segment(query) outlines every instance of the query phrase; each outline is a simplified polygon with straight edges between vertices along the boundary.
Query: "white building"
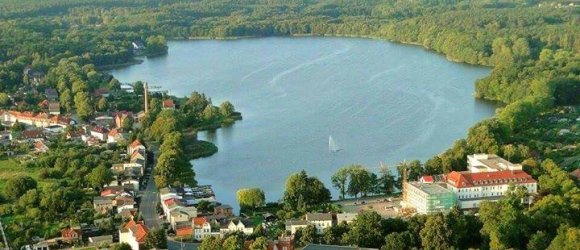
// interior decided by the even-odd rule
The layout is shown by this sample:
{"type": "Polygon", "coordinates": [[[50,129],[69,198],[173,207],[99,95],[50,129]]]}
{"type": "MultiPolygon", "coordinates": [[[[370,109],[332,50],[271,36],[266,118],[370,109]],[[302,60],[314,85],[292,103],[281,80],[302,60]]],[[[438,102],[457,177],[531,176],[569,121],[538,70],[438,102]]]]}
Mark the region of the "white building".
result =
{"type": "Polygon", "coordinates": [[[220,233],[223,235],[234,232],[238,231],[243,233],[246,235],[250,235],[252,234],[254,230],[253,225],[250,221],[238,220],[230,220],[225,226],[225,227],[220,228],[220,233]]]}
{"type": "Polygon", "coordinates": [[[306,214],[306,220],[308,224],[313,225],[316,227],[318,235],[319,234],[321,234],[325,231],[323,230],[330,227],[333,225],[333,221],[332,214],[330,213],[310,213],[306,214]]]}
{"type": "Polygon", "coordinates": [[[214,236],[220,236],[220,232],[212,232],[212,228],[211,224],[206,218],[202,217],[192,218],[193,236],[195,240],[200,241],[207,237],[214,236]]]}
{"type": "Polygon", "coordinates": [[[522,164],[515,164],[508,161],[494,154],[475,154],[473,155],[468,155],[467,158],[468,166],[468,170],[473,173],[484,172],[490,172],[508,170],[522,170],[522,164]]]}
{"type": "Polygon", "coordinates": [[[530,175],[523,171],[519,170],[502,170],[504,171],[484,172],[452,172],[447,175],[447,188],[456,194],[459,204],[462,209],[478,208],[481,202],[486,200],[491,201],[496,201],[500,199],[504,196],[510,185],[521,186],[525,187],[528,193],[533,194],[537,192],[537,181],[533,179],[530,175]]]}
{"type": "Polygon", "coordinates": [[[126,243],[131,246],[131,250],[139,250],[144,243],[148,233],[147,227],[141,222],[136,222],[131,219],[128,223],[119,230],[119,243],[126,243]]]}
{"type": "Polygon", "coordinates": [[[295,234],[298,229],[304,228],[308,226],[309,225],[307,221],[303,220],[288,220],[287,222],[286,220],[285,227],[286,231],[288,231],[293,235],[295,234]]]}

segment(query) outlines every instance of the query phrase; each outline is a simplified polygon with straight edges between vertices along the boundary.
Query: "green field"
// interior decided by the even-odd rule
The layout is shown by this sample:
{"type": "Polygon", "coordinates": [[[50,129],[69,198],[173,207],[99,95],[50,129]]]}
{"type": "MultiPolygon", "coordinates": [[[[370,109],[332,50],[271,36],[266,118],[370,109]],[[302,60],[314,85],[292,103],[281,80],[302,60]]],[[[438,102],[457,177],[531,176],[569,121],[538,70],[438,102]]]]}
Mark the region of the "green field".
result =
{"type": "Polygon", "coordinates": [[[49,180],[40,180],[38,176],[39,169],[27,168],[19,163],[18,159],[14,157],[9,158],[5,157],[0,159],[0,192],[3,191],[6,181],[16,176],[22,175],[26,175],[30,176],[35,179],[36,179],[40,187],[45,186],[53,182],[49,180]]]}

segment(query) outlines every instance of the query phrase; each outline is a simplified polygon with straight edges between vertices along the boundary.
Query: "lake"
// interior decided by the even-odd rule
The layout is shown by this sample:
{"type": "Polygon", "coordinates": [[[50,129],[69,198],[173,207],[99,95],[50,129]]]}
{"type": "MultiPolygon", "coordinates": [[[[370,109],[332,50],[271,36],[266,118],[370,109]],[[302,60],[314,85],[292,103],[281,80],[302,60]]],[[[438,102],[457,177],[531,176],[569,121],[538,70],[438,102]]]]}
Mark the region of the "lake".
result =
{"type": "Polygon", "coordinates": [[[377,172],[380,161],[392,167],[400,161],[417,159],[425,160],[450,147],[455,140],[465,137],[468,128],[477,122],[494,114],[495,105],[476,100],[473,96],[475,80],[489,74],[489,68],[450,62],[443,56],[417,47],[375,40],[343,38],[266,38],[228,41],[173,41],[168,43],[169,55],[146,60],[141,64],[111,71],[121,82],[145,81],[168,90],[171,95],[188,96],[193,89],[211,96],[215,106],[225,100],[230,100],[243,115],[244,119],[229,127],[199,134],[199,138],[213,142],[218,146],[220,152],[210,157],[193,161],[199,184],[212,184],[218,199],[237,208],[235,193],[241,187],[259,187],[264,190],[268,201],[275,201],[282,198],[286,177],[303,169],[322,180],[337,198],[337,191],[330,186],[330,176],[340,167],[346,164],[359,163],[377,172]],[[329,135],[342,150],[334,153],[329,152],[329,135]]]}

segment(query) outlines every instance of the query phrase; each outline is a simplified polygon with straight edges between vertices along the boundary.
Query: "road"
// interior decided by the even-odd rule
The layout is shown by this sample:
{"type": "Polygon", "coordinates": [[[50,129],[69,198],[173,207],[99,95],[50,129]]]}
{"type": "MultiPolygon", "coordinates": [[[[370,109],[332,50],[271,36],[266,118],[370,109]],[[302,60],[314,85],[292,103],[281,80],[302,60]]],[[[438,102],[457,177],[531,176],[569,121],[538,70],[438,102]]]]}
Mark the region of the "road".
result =
{"type": "Polygon", "coordinates": [[[152,167],[151,168],[149,179],[147,185],[145,189],[142,193],[141,203],[139,209],[146,226],[151,229],[156,228],[160,228],[162,225],[157,212],[157,207],[159,200],[158,190],[155,184],[153,170],[156,163],[159,152],[158,151],[158,147],[155,143],[151,142],[147,142],[150,151],[154,153],[154,158],[153,162],[147,164],[152,167]]]}
{"type": "MultiPolygon", "coordinates": [[[[159,195],[158,190],[155,184],[153,172],[159,153],[158,148],[160,147],[154,142],[148,141],[147,144],[151,152],[153,152],[154,158],[153,162],[149,163],[149,166],[151,166],[150,176],[145,189],[142,193],[141,202],[139,208],[142,217],[145,224],[149,229],[160,228],[162,227],[163,223],[159,218],[157,211],[157,207],[159,202],[159,195]]],[[[197,243],[183,243],[174,240],[168,236],[168,250],[192,250],[196,249],[201,244],[197,243]]]]}

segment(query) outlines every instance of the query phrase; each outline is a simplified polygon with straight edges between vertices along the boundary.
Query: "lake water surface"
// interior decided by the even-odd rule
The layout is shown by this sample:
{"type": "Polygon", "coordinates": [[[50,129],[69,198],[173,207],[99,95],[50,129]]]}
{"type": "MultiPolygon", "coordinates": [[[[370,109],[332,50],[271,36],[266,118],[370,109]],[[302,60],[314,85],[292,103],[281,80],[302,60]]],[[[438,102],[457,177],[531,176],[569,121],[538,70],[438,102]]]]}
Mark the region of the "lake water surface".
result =
{"type": "Polygon", "coordinates": [[[245,119],[230,127],[211,132],[200,133],[199,138],[216,143],[220,152],[208,158],[195,160],[193,164],[200,184],[212,184],[219,200],[237,207],[234,193],[241,187],[259,187],[264,190],[268,201],[278,200],[282,195],[286,178],[292,173],[305,169],[308,173],[321,179],[336,197],[336,191],[330,186],[330,176],[343,164],[360,163],[375,171],[381,161],[390,166],[404,160],[420,159],[425,160],[451,146],[454,140],[465,137],[468,128],[478,121],[493,115],[495,106],[475,100],[472,95],[475,80],[487,75],[491,69],[450,62],[443,56],[415,47],[374,40],[339,38],[267,38],[230,41],[169,41],[169,55],[146,60],[142,64],[111,71],[122,83],[143,80],[167,89],[172,95],[185,96],[194,90],[207,93],[216,105],[225,100],[230,100],[243,115],[245,119]],[[335,153],[329,153],[329,135],[345,150],[335,153]]]}

